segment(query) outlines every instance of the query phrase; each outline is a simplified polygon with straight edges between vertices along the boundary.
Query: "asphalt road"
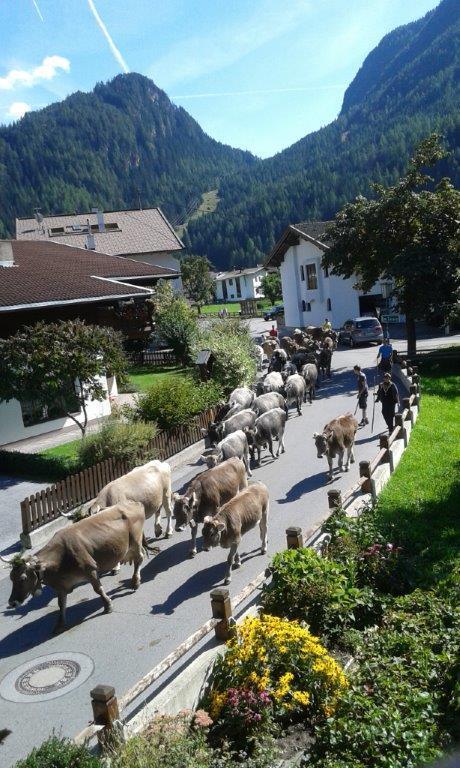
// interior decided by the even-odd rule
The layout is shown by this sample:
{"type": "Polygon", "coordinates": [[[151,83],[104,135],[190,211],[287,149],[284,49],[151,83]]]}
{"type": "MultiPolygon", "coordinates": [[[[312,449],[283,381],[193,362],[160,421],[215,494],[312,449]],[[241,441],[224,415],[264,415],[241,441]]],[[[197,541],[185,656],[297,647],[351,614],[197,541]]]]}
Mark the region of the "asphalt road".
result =
{"type": "MultiPolygon", "coordinates": [[[[44,702],[17,703],[1,700],[1,725],[13,731],[0,750],[5,768],[29,752],[33,746],[41,743],[52,730],[73,736],[85,726],[90,718],[89,690],[99,683],[112,684],[121,695],[210,617],[209,591],[223,583],[226,552],[218,548],[208,553],[199,551],[195,559],[188,559],[189,533],[185,531],[159,542],[160,554],[144,563],[141,588],[135,594],[129,589],[130,567],[124,565],[118,575],[104,577],[104,587],[113,599],[114,613],[103,616],[101,601],[86,584],[69,596],[67,616],[70,628],[56,638],[51,634],[56,618],[56,599],[50,589],[14,611],[2,610],[0,616],[0,679],[22,663],[55,652],[76,652],[86,654],[93,660],[94,672],[80,686],[60,697],[44,702]]],[[[376,348],[358,350],[336,351],[333,360],[333,379],[318,390],[318,398],[311,406],[305,404],[301,418],[291,413],[286,430],[286,453],[274,461],[264,453],[261,466],[254,471],[254,479],[266,482],[270,492],[269,546],[267,556],[260,556],[258,530],[251,531],[244,537],[241,548],[243,566],[233,574],[230,592],[234,596],[253,578],[265,568],[273,554],[285,547],[285,527],[295,525],[307,530],[327,516],[326,460],[317,458],[312,435],[333,417],[356,409],[356,381],[351,369],[356,361],[366,368],[375,364],[376,348]]],[[[378,450],[378,437],[385,427],[378,407],[373,435],[369,425],[358,432],[355,451],[356,461],[350,472],[335,476],[332,486],[345,490],[358,479],[358,461],[372,458],[378,450]]],[[[182,489],[203,466],[198,461],[173,474],[175,490],[182,489]]],[[[9,581],[5,578],[0,584],[0,606],[6,606],[9,595],[9,581]]],[[[153,535],[153,522],[147,521],[147,535],[153,535]]],[[[373,381],[373,367],[369,372],[370,385],[373,381]]]]}

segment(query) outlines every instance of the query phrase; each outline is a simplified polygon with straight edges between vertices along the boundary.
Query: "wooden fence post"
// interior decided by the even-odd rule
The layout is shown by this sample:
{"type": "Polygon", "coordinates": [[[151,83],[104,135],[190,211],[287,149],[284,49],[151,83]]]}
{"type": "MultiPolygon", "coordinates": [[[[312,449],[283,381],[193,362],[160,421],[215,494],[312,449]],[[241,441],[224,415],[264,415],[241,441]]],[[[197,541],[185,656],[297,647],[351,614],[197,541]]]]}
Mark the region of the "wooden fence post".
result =
{"type": "Polygon", "coordinates": [[[303,548],[304,544],[302,529],[299,527],[290,527],[286,529],[287,548],[290,549],[303,548]]]}
{"type": "Polygon", "coordinates": [[[371,493],[371,485],[370,481],[371,475],[370,466],[370,462],[366,460],[359,462],[359,472],[361,478],[366,478],[366,481],[362,485],[362,489],[364,493],[371,493]]]}
{"type": "Polygon", "coordinates": [[[107,685],[99,685],[90,691],[94,723],[105,727],[102,730],[98,731],[97,736],[101,748],[105,748],[112,733],[114,722],[120,718],[117,698],[115,694],[115,688],[107,685]]]}
{"type": "Polygon", "coordinates": [[[410,390],[410,395],[414,395],[414,403],[418,408],[419,404],[419,397],[417,383],[416,385],[415,383],[410,385],[409,392],[410,390]]]}
{"type": "Polygon", "coordinates": [[[334,510],[342,507],[342,498],[341,491],[337,489],[332,489],[327,491],[328,501],[328,505],[329,509],[334,510]]]}
{"type": "Polygon", "coordinates": [[[220,641],[225,642],[236,634],[236,630],[235,626],[231,626],[232,612],[232,607],[228,589],[222,588],[217,588],[210,593],[211,603],[212,617],[220,620],[215,627],[215,637],[220,641]]]}
{"type": "Polygon", "coordinates": [[[408,411],[408,418],[413,426],[413,414],[411,408],[410,401],[410,397],[405,397],[407,398],[403,398],[403,408],[408,411]]]}

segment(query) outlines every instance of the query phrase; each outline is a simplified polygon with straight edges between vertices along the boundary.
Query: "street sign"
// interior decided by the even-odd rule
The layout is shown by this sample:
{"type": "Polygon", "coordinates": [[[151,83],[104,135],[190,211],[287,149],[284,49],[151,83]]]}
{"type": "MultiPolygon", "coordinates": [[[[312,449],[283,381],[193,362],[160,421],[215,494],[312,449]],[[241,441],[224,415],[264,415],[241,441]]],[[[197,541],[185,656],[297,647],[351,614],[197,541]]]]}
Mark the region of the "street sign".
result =
{"type": "Polygon", "coordinates": [[[382,314],[380,320],[385,323],[398,323],[399,321],[399,315],[397,314],[382,314]]]}

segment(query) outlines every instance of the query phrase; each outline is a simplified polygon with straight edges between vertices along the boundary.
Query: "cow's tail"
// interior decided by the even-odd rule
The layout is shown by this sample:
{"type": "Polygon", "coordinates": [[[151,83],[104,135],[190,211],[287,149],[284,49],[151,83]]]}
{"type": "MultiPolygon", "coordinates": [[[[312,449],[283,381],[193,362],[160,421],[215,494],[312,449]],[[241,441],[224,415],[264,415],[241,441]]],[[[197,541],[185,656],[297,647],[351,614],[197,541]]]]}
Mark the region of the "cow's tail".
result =
{"type": "Polygon", "coordinates": [[[147,557],[149,557],[149,553],[155,554],[155,555],[159,553],[160,550],[159,547],[149,545],[146,538],[144,533],[143,532],[142,539],[142,545],[147,555],[147,557]]]}

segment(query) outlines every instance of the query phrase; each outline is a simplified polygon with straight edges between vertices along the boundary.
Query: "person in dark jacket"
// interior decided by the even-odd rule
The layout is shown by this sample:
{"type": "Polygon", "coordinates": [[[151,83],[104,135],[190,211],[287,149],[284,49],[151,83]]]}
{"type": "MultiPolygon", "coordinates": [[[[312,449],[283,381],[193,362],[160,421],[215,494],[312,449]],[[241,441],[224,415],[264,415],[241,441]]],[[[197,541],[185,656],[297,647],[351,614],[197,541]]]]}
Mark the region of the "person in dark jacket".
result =
{"type": "Polygon", "coordinates": [[[358,426],[366,426],[369,422],[367,416],[368,385],[366,376],[360,365],[355,365],[353,369],[358,381],[358,405],[362,412],[362,418],[358,426]]]}
{"type": "Polygon", "coordinates": [[[394,419],[396,406],[399,405],[399,394],[396,385],[392,382],[390,373],[385,373],[383,379],[378,388],[376,398],[376,402],[381,402],[382,406],[382,414],[390,434],[391,434],[394,428],[394,419]]]}

